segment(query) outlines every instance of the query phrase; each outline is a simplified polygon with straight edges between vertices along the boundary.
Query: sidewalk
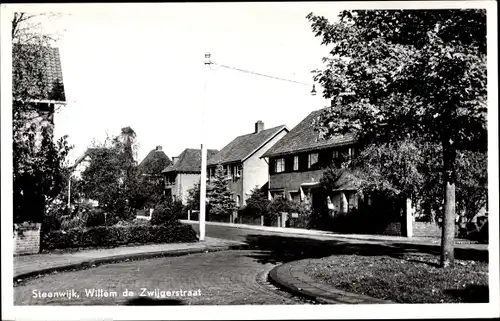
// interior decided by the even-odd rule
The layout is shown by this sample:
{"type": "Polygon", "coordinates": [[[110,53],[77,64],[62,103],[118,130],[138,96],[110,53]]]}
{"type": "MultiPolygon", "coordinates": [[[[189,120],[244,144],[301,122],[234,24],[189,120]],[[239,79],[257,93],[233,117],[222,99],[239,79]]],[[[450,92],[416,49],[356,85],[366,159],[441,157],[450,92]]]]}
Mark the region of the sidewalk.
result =
{"type": "Polygon", "coordinates": [[[317,282],[304,273],[304,269],[312,259],[305,259],[303,260],[295,261],[279,265],[271,270],[269,274],[269,279],[272,283],[281,288],[296,295],[309,298],[321,303],[328,304],[390,304],[394,302],[379,299],[368,296],[348,292],[337,289],[326,284],[317,282]]]}
{"type": "MultiPolygon", "coordinates": [[[[230,223],[212,222],[206,222],[206,225],[220,226],[243,229],[247,229],[295,235],[304,235],[322,237],[328,237],[338,239],[347,239],[363,241],[388,242],[393,243],[405,243],[417,245],[423,245],[440,246],[441,240],[437,239],[422,237],[414,237],[410,238],[401,236],[375,235],[361,234],[342,234],[325,231],[296,228],[291,228],[275,227],[252,225],[230,223]]],[[[455,240],[455,248],[481,250],[488,250],[488,244],[476,244],[467,242],[461,243],[462,240],[455,240]]],[[[185,220],[181,220],[182,223],[191,224],[199,224],[199,221],[185,220]]]]}
{"type": "Polygon", "coordinates": [[[14,281],[36,275],[82,267],[95,264],[101,264],[127,260],[138,259],[160,256],[170,256],[200,253],[208,251],[218,251],[236,247],[242,247],[245,243],[234,241],[206,237],[206,240],[202,242],[158,244],[135,246],[121,247],[106,249],[98,249],[86,250],[70,253],[55,253],[14,256],[14,281]]]}

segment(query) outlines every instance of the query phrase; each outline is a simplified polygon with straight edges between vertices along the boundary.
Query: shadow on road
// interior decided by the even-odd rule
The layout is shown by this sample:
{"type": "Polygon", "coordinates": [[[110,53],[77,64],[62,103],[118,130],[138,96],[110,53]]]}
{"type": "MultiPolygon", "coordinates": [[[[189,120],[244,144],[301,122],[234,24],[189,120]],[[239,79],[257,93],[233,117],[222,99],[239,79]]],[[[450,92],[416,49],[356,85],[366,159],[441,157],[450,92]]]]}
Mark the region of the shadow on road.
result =
{"type": "Polygon", "coordinates": [[[453,289],[445,290],[444,292],[458,298],[463,302],[472,303],[485,303],[489,302],[489,290],[488,286],[482,285],[469,285],[465,288],[461,289],[453,289]]]}
{"type": "MultiPolygon", "coordinates": [[[[421,245],[406,243],[390,242],[384,243],[354,242],[334,240],[323,240],[308,238],[272,235],[247,235],[245,241],[250,248],[261,250],[259,254],[254,254],[250,255],[260,263],[283,263],[308,258],[319,258],[332,255],[353,254],[365,256],[377,256],[386,255],[391,257],[400,258],[406,253],[420,254],[418,253],[440,255],[440,245],[421,245]]],[[[456,248],[455,253],[456,259],[465,260],[488,261],[488,251],[483,251],[469,248],[463,249],[456,248]]]]}
{"type": "Polygon", "coordinates": [[[181,300],[171,299],[156,299],[144,297],[136,297],[138,298],[133,298],[128,300],[125,304],[125,305],[132,306],[166,306],[179,305],[183,305],[182,301],[181,300]]]}

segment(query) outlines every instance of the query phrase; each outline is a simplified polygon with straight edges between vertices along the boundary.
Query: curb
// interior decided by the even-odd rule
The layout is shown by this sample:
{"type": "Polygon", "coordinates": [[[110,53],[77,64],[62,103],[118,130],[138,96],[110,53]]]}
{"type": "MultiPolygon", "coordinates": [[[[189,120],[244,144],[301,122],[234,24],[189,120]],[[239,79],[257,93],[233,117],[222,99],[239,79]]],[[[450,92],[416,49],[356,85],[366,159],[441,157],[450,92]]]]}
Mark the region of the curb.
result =
{"type": "Polygon", "coordinates": [[[73,270],[82,270],[102,265],[117,263],[128,261],[135,261],[153,258],[168,257],[172,257],[210,252],[216,252],[228,250],[243,250],[248,248],[248,245],[244,244],[234,244],[236,245],[222,246],[216,246],[204,248],[187,249],[139,253],[118,255],[107,257],[93,259],[89,259],[76,263],[72,263],[18,274],[13,277],[14,285],[32,277],[45,275],[57,272],[61,272],[73,270]]]}
{"type": "Polygon", "coordinates": [[[325,284],[319,284],[303,273],[304,268],[310,260],[306,259],[282,264],[272,269],[268,275],[268,280],[274,285],[286,291],[298,296],[313,300],[322,304],[392,304],[394,302],[343,291],[325,284]],[[297,277],[298,274],[301,278],[297,277]]]}

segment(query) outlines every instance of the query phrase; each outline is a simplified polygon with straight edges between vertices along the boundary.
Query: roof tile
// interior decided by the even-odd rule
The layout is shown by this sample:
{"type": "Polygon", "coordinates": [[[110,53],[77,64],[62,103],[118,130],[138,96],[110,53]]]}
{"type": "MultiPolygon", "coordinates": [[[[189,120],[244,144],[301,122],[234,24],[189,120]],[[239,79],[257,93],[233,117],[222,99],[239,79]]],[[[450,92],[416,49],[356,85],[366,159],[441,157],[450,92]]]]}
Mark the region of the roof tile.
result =
{"type": "Polygon", "coordinates": [[[227,145],[218,153],[208,160],[208,165],[212,165],[228,163],[239,161],[244,159],[277,134],[284,129],[288,131],[285,125],[281,125],[269,129],[263,130],[258,133],[252,133],[236,137],[236,138],[227,145]]]}
{"type": "Polygon", "coordinates": [[[286,135],[270,148],[262,157],[270,157],[307,151],[312,150],[327,148],[335,146],[349,144],[355,142],[354,136],[350,134],[337,136],[327,140],[323,140],[319,138],[319,134],[314,130],[313,121],[320,116],[323,111],[329,107],[312,112],[286,135]]]}
{"type": "MultiPolygon", "coordinates": [[[[173,165],[173,163],[168,166],[162,171],[163,173],[172,172],[180,172],[201,173],[201,149],[186,149],[178,156],[178,160],[173,165]]],[[[207,149],[207,160],[219,151],[218,150],[212,149],[207,149]]]]}

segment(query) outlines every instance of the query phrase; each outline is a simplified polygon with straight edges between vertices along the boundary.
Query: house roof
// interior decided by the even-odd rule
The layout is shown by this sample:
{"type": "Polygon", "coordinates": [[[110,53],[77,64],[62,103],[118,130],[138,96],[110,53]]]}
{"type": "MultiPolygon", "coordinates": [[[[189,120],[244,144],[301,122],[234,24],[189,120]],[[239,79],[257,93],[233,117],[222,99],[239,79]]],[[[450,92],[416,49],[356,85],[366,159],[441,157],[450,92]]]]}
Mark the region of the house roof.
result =
{"type": "Polygon", "coordinates": [[[356,141],[353,135],[340,135],[327,140],[321,140],[318,133],[314,130],[313,121],[321,115],[325,108],[310,113],[310,114],[297,125],[286,135],[270,148],[262,157],[270,157],[308,151],[321,149],[354,143],[356,141]]]}
{"type": "Polygon", "coordinates": [[[81,155],[77,158],[72,166],[69,167],[72,168],[73,168],[79,165],[85,158],[90,157],[96,153],[98,152],[99,148],[87,148],[87,150],[81,155]]]}
{"type": "Polygon", "coordinates": [[[66,100],[59,49],[52,47],[45,47],[29,44],[13,44],[13,56],[17,54],[22,57],[30,56],[34,52],[40,52],[46,58],[44,65],[35,64],[31,64],[28,62],[22,63],[22,66],[26,65],[26,68],[35,66],[35,68],[44,68],[44,70],[37,70],[28,72],[31,74],[36,74],[40,71],[43,75],[44,81],[48,87],[45,97],[40,97],[41,100],[47,100],[59,102],[65,102],[66,100]]]}
{"type": "MultiPolygon", "coordinates": [[[[174,163],[176,164],[172,163],[164,169],[163,169],[162,173],[173,172],[180,172],[201,173],[201,149],[185,149],[177,158],[179,159],[174,163]]],[[[207,149],[207,159],[211,158],[214,154],[218,153],[218,150],[212,149],[207,149]]]]}
{"type": "Polygon", "coordinates": [[[257,133],[252,133],[236,137],[236,138],[227,145],[218,153],[208,160],[208,165],[214,165],[241,161],[253,154],[253,153],[283,130],[289,131],[288,130],[285,125],[281,125],[272,128],[263,130],[257,133]]]}
{"type": "Polygon", "coordinates": [[[155,148],[149,152],[147,156],[138,164],[137,168],[147,174],[152,174],[161,173],[163,169],[171,164],[170,158],[161,150],[155,148]]]}

